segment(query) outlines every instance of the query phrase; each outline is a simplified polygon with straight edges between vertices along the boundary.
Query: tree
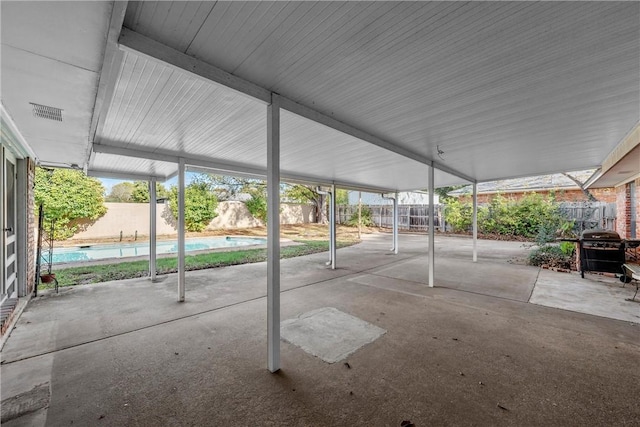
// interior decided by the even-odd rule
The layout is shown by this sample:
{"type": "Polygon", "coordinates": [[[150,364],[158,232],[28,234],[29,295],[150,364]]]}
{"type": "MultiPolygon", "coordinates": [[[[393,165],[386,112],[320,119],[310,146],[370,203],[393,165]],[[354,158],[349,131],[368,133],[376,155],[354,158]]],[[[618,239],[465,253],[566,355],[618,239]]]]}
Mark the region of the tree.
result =
{"type": "Polygon", "coordinates": [[[339,205],[349,205],[349,191],[345,189],[336,189],[336,204],[339,205]]]}
{"type": "MultiPolygon", "coordinates": [[[[208,183],[210,187],[216,194],[220,200],[228,200],[235,197],[242,192],[250,195],[251,199],[246,202],[247,207],[253,216],[266,222],[266,205],[267,201],[266,188],[266,182],[263,180],[211,174],[202,174],[199,179],[208,183]]],[[[282,183],[281,189],[284,196],[289,200],[301,203],[309,203],[315,206],[316,214],[316,218],[319,223],[327,223],[326,200],[326,195],[318,193],[315,186],[296,184],[292,184],[282,183]]],[[[337,197],[340,197],[348,203],[348,192],[345,190],[337,190],[337,197]]]]}
{"type": "Polygon", "coordinates": [[[134,183],[130,182],[122,182],[113,186],[109,194],[107,195],[106,200],[108,202],[112,202],[127,203],[132,202],[132,195],[134,191],[134,183]]]}
{"type": "Polygon", "coordinates": [[[245,202],[245,204],[252,216],[260,220],[265,224],[267,220],[267,202],[266,195],[262,192],[253,192],[250,199],[245,202]]]}
{"type": "MultiPolygon", "coordinates": [[[[187,231],[203,231],[213,218],[217,215],[215,211],[218,203],[217,197],[211,190],[207,183],[196,179],[185,187],[185,209],[184,218],[187,231]]],[[[169,194],[170,208],[174,218],[178,218],[178,187],[172,186],[169,194]]]]}
{"type": "Polygon", "coordinates": [[[449,192],[457,190],[466,186],[462,185],[458,185],[456,186],[448,186],[436,188],[434,189],[435,194],[437,194],[441,203],[447,203],[451,200],[454,199],[453,197],[448,195],[449,192]]]}
{"type": "MultiPolygon", "coordinates": [[[[131,196],[132,201],[136,203],[149,203],[150,199],[149,190],[149,183],[146,181],[135,181],[133,184],[133,190],[131,196]]],[[[156,199],[165,199],[169,197],[169,193],[162,183],[156,183],[156,199]]]]}
{"type": "Polygon", "coordinates": [[[236,198],[239,194],[244,193],[252,195],[256,195],[259,193],[264,193],[266,198],[266,182],[262,180],[250,178],[244,178],[231,176],[210,174],[204,174],[199,177],[200,180],[207,182],[212,190],[217,196],[219,200],[230,200],[236,198]]]}
{"type": "Polygon", "coordinates": [[[316,188],[312,186],[299,184],[285,184],[284,195],[289,199],[301,203],[309,203],[314,205],[316,213],[317,222],[324,224],[328,222],[327,217],[328,217],[325,206],[327,197],[327,195],[318,192],[316,188]]]}
{"type": "Polygon", "coordinates": [[[597,201],[597,199],[589,190],[586,186],[585,183],[569,174],[570,173],[563,173],[561,174],[568,178],[576,184],[587,198],[587,200],[592,202],[597,201]]]}
{"type": "MultiPolygon", "coordinates": [[[[137,203],[149,203],[149,185],[147,181],[136,181],[134,182],[122,182],[113,186],[106,198],[106,202],[137,203]]],[[[156,183],[156,198],[168,198],[169,192],[161,183],[156,183]]]]}
{"type": "Polygon", "coordinates": [[[43,204],[44,222],[46,229],[53,221],[54,227],[53,239],[62,240],[71,237],[83,226],[82,222],[94,221],[106,213],[107,209],[104,205],[104,188],[99,180],[86,176],[82,171],[66,169],[57,169],[50,171],[37,167],[36,169],[34,193],[36,204],[43,204]]]}

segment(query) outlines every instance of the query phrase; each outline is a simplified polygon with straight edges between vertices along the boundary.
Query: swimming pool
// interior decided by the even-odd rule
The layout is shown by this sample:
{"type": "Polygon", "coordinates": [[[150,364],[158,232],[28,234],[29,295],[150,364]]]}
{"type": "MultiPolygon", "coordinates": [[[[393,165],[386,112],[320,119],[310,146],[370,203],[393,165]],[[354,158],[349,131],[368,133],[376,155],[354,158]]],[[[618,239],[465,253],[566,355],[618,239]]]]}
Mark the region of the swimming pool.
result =
{"type": "MultiPolygon", "coordinates": [[[[100,260],[112,258],[119,258],[141,256],[149,255],[149,246],[148,242],[142,242],[138,243],[104,244],[64,248],[53,248],[52,263],[61,263],[78,262],[100,260]]],[[[266,244],[266,238],[237,237],[208,237],[206,238],[194,238],[186,239],[185,244],[185,249],[187,252],[201,250],[245,246],[266,244]]],[[[158,255],[176,253],[178,252],[177,240],[170,241],[158,241],[156,245],[158,255]]],[[[44,261],[48,261],[48,251],[43,251],[42,256],[44,261]]]]}

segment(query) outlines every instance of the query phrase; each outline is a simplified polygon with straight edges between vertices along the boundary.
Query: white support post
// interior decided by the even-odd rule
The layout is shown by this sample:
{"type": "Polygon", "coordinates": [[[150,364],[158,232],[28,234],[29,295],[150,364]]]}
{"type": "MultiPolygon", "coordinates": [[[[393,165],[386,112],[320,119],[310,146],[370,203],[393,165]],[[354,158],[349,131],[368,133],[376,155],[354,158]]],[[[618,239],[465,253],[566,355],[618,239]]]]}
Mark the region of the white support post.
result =
{"type": "Polygon", "coordinates": [[[393,246],[392,250],[394,254],[398,254],[398,235],[399,215],[399,211],[398,194],[396,191],[393,201],[393,246]]]}
{"type": "Polygon", "coordinates": [[[429,227],[428,232],[428,269],[429,267],[428,276],[428,283],[429,287],[434,287],[435,252],[434,254],[435,249],[434,214],[434,167],[429,165],[428,190],[429,203],[428,216],[429,227]]]}
{"type": "Polygon", "coordinates": [[[477,183],[473,182],[473,215],[472,219],[473,241],[473,262],[477,262],[477,233],[478,229],[477,218],[478,207],[477,190],[477,183]]]}
{"type": "Polygon", "coordinates": [[[334,183],[331,187],[330,200],[330,243],[331,269],[334,270],[336,269],[336,188],[334,183]]]}
{"type": "MultiPolygon", "coordinates": [[[[331,190],[327,191],[322,190],[320,186],[316,187],[316,192],[319,194],[328,196],[329,210],[329,255],[330,259],[324,264],[327,266],[331,266],[332,269],[335,269],[335,201],[335,185],[332,185],[331,190]]],[[[321,206],[321,209],[324,209],[324,206],[321,206]]]]}
{"type": "Polygon", "coordinates": [[[272,93],[272,101],[267,110],[267,231],[268,235],[267,256],[267,329],[268,351],[268,370],[273,373],[280,369],[280,217],[280,112],[279,97],[272,93]]]}
{"type": "Polygon", "coordinates": [[[359,191],[358,196],[358,240],[362,239],[361,238],[361,232],[362,212],[362,206],[361,191],[359,191]]]}
{"type": "Polygon", "coordinates": [[[152,282],[156,281],[156,276],[157,272],[156,263],[157,256],[156,249],[156,232],[157,234],[156,219],[157,204],[156,195],[156,178],[154,177],[148,181],[149,191],[149,212],[150,218],[149,241],[149,266],[150,278],[152,282]]]}
{"type": "Polygon", "coordinates": [[[178,184],[178,275],[178,291],[179,295],[178,302],[185,302],[185,162],[183,158],[179,159],[178,184]]]}

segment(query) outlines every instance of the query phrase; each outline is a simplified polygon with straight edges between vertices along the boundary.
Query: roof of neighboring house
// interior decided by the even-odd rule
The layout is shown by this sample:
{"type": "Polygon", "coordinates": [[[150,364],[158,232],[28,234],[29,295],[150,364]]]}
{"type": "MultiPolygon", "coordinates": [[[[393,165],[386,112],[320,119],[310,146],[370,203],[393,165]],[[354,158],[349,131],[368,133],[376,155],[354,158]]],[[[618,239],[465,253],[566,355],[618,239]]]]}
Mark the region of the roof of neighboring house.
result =
{"type": "MultiPolygon", "coordinates": [[[[537,176],[504,180],[490,181],[477,184],[477,188],[478,194],[489,194],[502,192],[507,193],[531,191],[539,191],[569,189],[580,189],[577,184],[563,173],[537,176]]],[[[590,169],[581,171],[568,172],[566,173],[584,184],[596,171],[595,169],[590,169]]],[[[456,197],[471,194],[473,190],[472,184],[446,194],[456,197]]]]}
{"type": "MultiPolygon", "coordinates": [[[[416,191],[414,192],[399,192],[398,197],[399,205],[428,205],[428,193],[423,191],[416,191]]],[[[361,192],[362,200],[362,204],[367,205],[378,205],[393,204],[390,199],[383,198],[381,194],[375,193],[361,192]]],[[[349,191],[349,204],[354,205],[358,204],[358,191],[349,191]]],[[[438,204],[439,200],[438,195],[434,193],[434,204],[438,204]]]]}

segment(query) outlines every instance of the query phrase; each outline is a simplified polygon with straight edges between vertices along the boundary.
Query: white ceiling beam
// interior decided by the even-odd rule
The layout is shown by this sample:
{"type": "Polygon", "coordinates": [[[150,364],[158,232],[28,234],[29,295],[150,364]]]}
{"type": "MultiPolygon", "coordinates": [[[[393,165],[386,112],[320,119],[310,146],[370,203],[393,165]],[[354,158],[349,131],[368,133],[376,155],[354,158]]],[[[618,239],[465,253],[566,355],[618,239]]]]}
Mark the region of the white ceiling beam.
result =
{"type": "Polygon", "coordinates": [[[282,108],[293,113],[341,132],[367,142],[371,144],[427,165],[431,165],[432,160],[426,157],[390,143],[384,140],[322,113],[286,98],[282,97],[282,108]]]}
{"type": "Polygon", "coordinates": [[[100,153],[145,159],[179,164],[180,158],[184,159],[186,164],[190,166],[200,167],[225,172],[223,171],[234,172],[258,176],[266,176],[266,169],[240,164],[223,162],[186,156],[180,153],[163,153],[137,149],[127,148],[101,144],[94,144],[93,149],[96,153],[100,153]]]}
{"type": "Polygon", "coordinates": [[[474,179],[451,168],[424,156],[391,143],[376,136],[363,131],[355,127],[319,112],[313,109],[285,98],[281,97],[282,108],[293,113],[310,120],[316,122],[374,145],[426,165],[431,166],[442,171],[453,175],[470,182],[475,182],[474,179]]]}
{"type": "Polygon", "coordinates": [[[98,153],[116,155],[160,161],[171,163],[179,163],[179,156],[175,155],[163,154],[155,152],[143,150],[126,148],[94,143],[93,146],[93,152],[98,153]]]}
{"type": "Polygon", "coordinates": [[[262,180],[265,178],[264,174],[256,175],[255,174],[243,173],[236,171],[230,171],[227,169],[218,169],[210,167],[187,165],[188,166],[187,170],[190,172],[194,172],[232,176],[241,178],[256,179],[262,180]]]}
{"type": "Polygon", "coordinates": [[[432,166],[436,169],[467,181],[471,183],[476,183],[477,180],[452,168],[441,163],[436,161],[432,161],[432,166]]]}
{"type": "Polygon", "coordinates": [[[126,180],[143,181],[147,181],[153,178],[157,179],[162,182],[166,181],[166,176],[159,176],[151,174],[140,174],[125,172],[127,173],[121,173],[110,171],[105,171],[92,169],[87,172],[87,175],[92,177],[118,179],[126,180]]]}
{"type": "MultiPolygon", "coordinates": [[[[124,20],[128,4],[128,1],[115,1],[113,5],[107,36],[103,61],[98,84],[91,122],[89,135],[90,141],[94,141],[99,122],[103,123],[114,92],[118,74],[123,55],[122,51],[118,48],[118,41],[124,20]]],[[[87,155],[87,164],[89,163],[91,150],[89,149],[87,155]]]]}
{"type": "MultiPolygon", "coordinates": [[[[140,34],[123,27],[119,40],[120,48],[124,50],[182,71],[209,82],[214,82],[261,101],[267,104],[271,103],[272,95],[271,91],[227,72],[140,34]]],[[[433,167],[470,182],[475,182],[475,179],[431,159],[370,134],[360,129],[279,95],[281,102],[282,108],[293,113],[402,156],[433,167]]]]}
{"type": "Polygon", "coordinates": [[[120,48],[133,53],[180,70],[185,71],[198,78],[217,83],[232,89],[240,93],[259,100],[267,104],[271,104],[271,95],[270,91],[211,65],[167,46],[131,30],[123,28],[119,40],[120,48]]]}
{"type": "MultiPolygon", "coordinates": [[[[145,159],[177,164],[183,157],[190,170],[217,173],[259,179],[266,179],[266,168],[197,158],[186,157],[179,153],[162,153],[145,150],[128,148],[102,144],[93,144],[93,152],[98,153],[145,159]]],[[[311,185],[330,185],[335,184],[338,188],[375,193],[394,191],[397,189],[392,188],[361,185],[346,181],[337,181],[327,178],[295,174],[282,170],[281,175],[282,182],[311,185]]],[[[166,180],[170,179],[173,175],[155,177],[166,180]]],[[[105,173],[99,171],[89,170],[88,174],[105,173]]],[[[114,178],[122,178],[121,174],[114,172],[114,178]]]]}
{"type": "Polygon", "coordinates": [[[355,191],[361,191],[371,193],[394,192],[396,189],[363,185],[341,180],[333,180],[325,178],[309,176],[302,176],[288,173],[285,171],[281,171],[281,181],[289,183],[317,186],[329,186],[334,185],[339,188],[355,191]]]}

